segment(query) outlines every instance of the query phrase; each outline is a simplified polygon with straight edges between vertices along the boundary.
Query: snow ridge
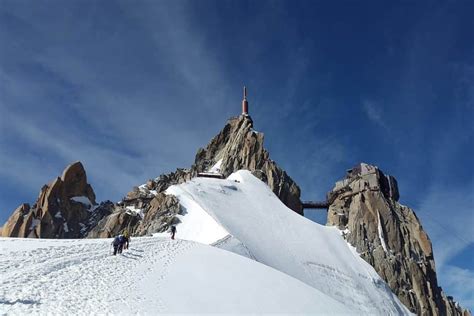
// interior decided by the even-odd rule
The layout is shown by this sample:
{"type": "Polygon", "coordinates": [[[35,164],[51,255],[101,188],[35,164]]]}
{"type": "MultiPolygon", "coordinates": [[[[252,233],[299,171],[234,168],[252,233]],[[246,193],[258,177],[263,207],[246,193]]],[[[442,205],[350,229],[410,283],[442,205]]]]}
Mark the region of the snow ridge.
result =
{"type": "Polygon", "coordinates": [[[168,194],[179,192],[176,196],[181,203],[191,200],[202,210],[207,212],[234,238],[240,242],[250,258],[254,258],[259,262],[285,273],[328,295],[343,304],[352,311],[362,314],[385,314],[390,315],[409,314],[409,312],[400,302],[371,266],[353,252],[341,236],[337,228],[322,226],[294,213],[283,204],[264,183],[253,176],[249,171],[241,170],[224,179],[195,178],[186,183],[170,187],[168,194]]]}

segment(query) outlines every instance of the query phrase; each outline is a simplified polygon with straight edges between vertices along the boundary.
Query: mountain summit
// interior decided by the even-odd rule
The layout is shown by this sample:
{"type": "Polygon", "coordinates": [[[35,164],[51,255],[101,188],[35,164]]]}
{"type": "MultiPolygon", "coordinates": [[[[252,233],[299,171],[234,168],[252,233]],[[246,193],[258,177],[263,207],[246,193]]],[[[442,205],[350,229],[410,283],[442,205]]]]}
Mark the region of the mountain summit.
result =
{"type": "Polygon", "coordinates": [[[253,122],[249,114],[245,113],[239,116],[229,119],[224,127],[210,142],[205,148],[200,148],[197,152],[194,164],[188,169],[178,169],[174,172],[160,176],[134,188],[117,204],[113,213],[99,222],[98,226],[89,233],[89,237],[109,237],[126,228],[135,235],[144,235],[166,231],[171,224],[180,223],[176,216],[180,212],[179,203],[171,196],[163,192],[172,185],[180,184],[195,177],[211,177],[224,178],[237,171],[243,169],[251,171],[253,175],[265,182],[284,204],[297,213],[302,215],[303,211],[300,199],[300,188],[274,161],[270,159],[268,151],[264,148],[264,134],[253,130],[253,122]]]}

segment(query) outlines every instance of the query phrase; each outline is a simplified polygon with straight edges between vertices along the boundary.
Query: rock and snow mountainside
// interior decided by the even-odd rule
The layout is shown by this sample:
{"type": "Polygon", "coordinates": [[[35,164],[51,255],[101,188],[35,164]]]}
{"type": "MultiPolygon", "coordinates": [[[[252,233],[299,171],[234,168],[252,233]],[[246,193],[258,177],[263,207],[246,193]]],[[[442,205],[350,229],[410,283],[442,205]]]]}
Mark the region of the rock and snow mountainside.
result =
{"type": "Polygon", "coordinates": [[[467,315],[471,314],[453,301],[452,297],[447,297],[438,285],[432,248],[430,240],[413,210],[398,203],[399,193],[396,179],[386,175],[376,167],[362,163],[348,171],[346,178],[337,182],[334,188],[328,195],[329,206],[327,224],[336,226],[343,231],[347,241],[354,246],[364,259],[371,264],[399,298],[411,311],[421,315],[467,315]]]}
{"type": "Polygon", "coordinates": [[[110,203],[96,204],[94,191],[91,186],[87,182],[87,176],[82,164],[79,162],[75,162],[67,167],[63,172],[61,177],[58,177],[41,189],[39,196],[35,203],[32,207],[26,203],[19,206],[13,213],[2,228],[2,237],[60,238],[82,238],[90,229],[96,225],[98,220],[111,212],[111,207],[110,203]]]}
{"type": "Polygon", "coordinates": [[[399,315],[409,313],[371,267],[341,238],[338,229],[316,224],[289,210],[266,185],[247,171],[239,171],[225,180],[198,178],[169,188],[167,193],[176,197],[185,209],[182,223],[178,225],[178,236],[210,243],[213,247],[191,241],[165,239],[160,236],[133,238],[129,250],[116,257],[110,255],[110,239],[56,240],[0,239],[0,266],[3,272],[0,276],[0,312],[11,313],[143,313],[147,314],[191,312],[255,313],[356,314],[399,315]],[[237,255],[218,247],[244,254],[237,255]]]}
{"type": "Polygon", "coordinates": [[[143,236],[158,232],[166,231],[170,225],[179,223],[177,215],[181,212],[178,201],[163,192],[171,185],[182,183],[200,174],[215,175],[225,177],[238,170],[245,169],[252,171],[254,175],[263,180],[283,202],[297,213],[302,214],[302,206],[300,200],[300,190],[296,183],[273,161],[269,157],[269,153],[263,147],[263,134],[255,131],[250,116],[242,115],[230,119],[220,133],[214,137],[206,147],[198,150],[194,163],[190,169],[178,169],[172,173],[161,176],[138,187],[134,187],[119,203],[104,202],[99,206],[95,205],[95,194],[87,180],[86,174],[81,163],[77,162],[67,167],[62,177],[43,187],[37,201],[32,208],[27,204],[22,204],[12,215],[3,227],[2,236],[7,237],[72,238],[81,238],[85,236],[92,238],[107,238],[115,235],[126,229],[133,235],[143,236]]]}
{"type": "Polygon", "coordinates": [[[176,201],[163,193],[169,186],[182,183],[200,174],[210,176],[219,176],[226,177],[237,170],[244,169],[249,170],[257,177],[266,183],[282,202],[297,213],[302,214],[302,205],[300,199],[300,188],[276,163],[269,158],[269,153],[263,147],[264,135],[253,130],[253,122],[250,116],[242,115],[230,119],[222,130],[210,142],[206,147],[198,150],[195,158],[195,162],[190,169],[178,169],[172,173],[161,176],[133,189],[115,208],[114,213],[100,221],[96,227],[89,233],[89,237],[109,237],[127,228],[132,234],[141,236],[153,233],[166,231],[170,225],[178,223],[177,218],[180,210],[176,201]]]}
{"type": "Polygon", "coordinates": [[[14,314],[18,315],[37,314],[69,315],[73,314],[152,315],[164,313],[191,313],[195,314],[212,313],[240,314],[245,313],[351,314],[346,307],[323,293],[285,274],[246,258],[220,249],[189,241],[164,239],[155,237],[133,238],[129,250],[118,256],[110,256],[110,239],[93,239],[69,240],[0,238],[0,314],[14,314]]]}
{"type": "MultiPolygon", "coordinates": [[[[254,130],[252,119],[246,114],[229,120],[223,129],[206,147],[198,150],[194,164],[188,169],[178,169],[172,173],[163,175],[133,189],[118,203],[106,202],[96,205],[94,192],[89,184],[82,164],[78,161],[67,167],[61,176],[43,187],[35,205],[21,204],[5,224],[0,234],[5,237],[59,238],[108,238],[127,230],[134,236],[154,235],[163,237],[171,224],[177,224],[180,238],[213,245],[261,262],[303,282],[313,289],[322,291],[351,310],[359,313],[394,314],[408,312],[400,304],[421,315],[471,315],[438,288],[431,243],[412,210],[398,203],[399,194],[396,179],[383,174],[378,168],[362,164],[351,170],[345,179],[336,183],[336,187],[328,194],[328,225],[337,227],[324,227],[308,221],[297,214],[303,214],[299,187],[269,156],[263,145],[263,134],[254,130]],[[361,254],[348,250],[344,238],[361,254]],[[391,293],[381,278],[386,281],[400,301],[391,293]],[[360,256],[374,267],[374,271],[360,256]],[[232,174],[241,169],[249,170],[232,174]]],[[[84,246],[78,241],[79,250],[84,246]]]]}
{"type": "Polygon", "coordinates": [[[170,187],[166,192],[175,196],[187,211],[183,218],[187,217],[202,218],[204,214],[212,217],[213,221],[208,218],[209,223],[205,225],[196,225],[192,222],[185,221],[177,226],[178,232],[177,236],[204,242],[213,242],[214,245],[246,256],[289,275],[326,294],[346,307],[354,314],[396,315],[409,313],[371,266],[361,258],[341,237],[338,228],[322,226],[292,212],[279,200],[267,186],[248,171],[243,170],[235,173],[224,180],[204,178],[195,178],[185,183],[170,187]],[[205,236],[206,230],[211,231],[211,236],[205,236]]]}

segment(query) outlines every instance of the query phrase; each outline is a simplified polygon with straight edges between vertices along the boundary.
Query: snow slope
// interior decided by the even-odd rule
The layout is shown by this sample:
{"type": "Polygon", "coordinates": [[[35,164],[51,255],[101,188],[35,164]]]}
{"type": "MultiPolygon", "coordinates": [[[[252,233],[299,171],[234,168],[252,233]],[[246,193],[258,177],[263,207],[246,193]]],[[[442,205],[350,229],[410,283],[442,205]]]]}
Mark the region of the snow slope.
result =
{"type": "Polygon", "coordinates": [[[129,250],[118,256],[110,256],[110,239],[59,240],[0,238],[0,314],[134,314],[181,313],[191,312],[196,313],[220,312],[225,313],[269,313],[346,314],[350,312],[343,305],[317,290],[274,269],[224,250],[193,242],[181,240],[172,240],[156,237],[133,238],[129,250]]]}
{"type": "MultiPolygon", "coordinates": [[[[191,198],[187,198],[180,201],[181,214],[177,215],[181,222],[178,231],[180,239],[190,240],[206,244],[211,244],[229,235],[229,233],[219,224],[204,210],[191,198]]],[[[176,187],[170,187],[166,192],[169,194],[179,194],[172,189],[176,187]]],[[[157,233],[153,236],[163,237],[167,237],[168,233],[157,233]]]]}
{"type": "MultiPolygon", "coordinates": [[[[383,315],[410,314],[371,266],[358,256],[356,252],[341,237],[338,228],[322,226],[296,214],[285,206],[264,183],[253,176],[249,171],[242,170],[233,174],[227,179],[195,178],[186,183],[170,187],[166,193],[176,195],[182,205],[188,205],[188,212],[192,212],[190,205],[206,212],[231,235],[226,238],[231,238],[248,251],[248,256],[262,263],[285,273],[328,295],[343,304],[354,313],[383,315]]],[[[187,231],[192,230],[192,222],[187,222],[183,227],[187,231]]],[[[180,237],[180,225],[178,225],[178,237],[180,237]]],[[[219,241],[214,244],[219,246],[219,241]]]]}

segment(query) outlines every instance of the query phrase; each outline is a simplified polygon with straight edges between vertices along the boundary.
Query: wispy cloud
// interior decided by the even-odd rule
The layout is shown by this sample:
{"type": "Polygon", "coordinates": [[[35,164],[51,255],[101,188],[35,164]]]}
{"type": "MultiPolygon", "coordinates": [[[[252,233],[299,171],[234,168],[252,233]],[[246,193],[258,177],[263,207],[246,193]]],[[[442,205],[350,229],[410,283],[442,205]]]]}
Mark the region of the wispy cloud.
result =
{"type": "MultiPolygon", "coordinates": [[[[53,19],[44,19],[47,12],[35,9],[34,14],[16,7],[5,6],[3,13],[17,24],[28,25],[28,34],[18,34],[14,27],[11,33],[1,33],[2,41],[16,43],[22,53],[7,54],[0,59],[0,101],[2,133],[0,137],[0,177],[3,183],[2,194],[19,185],[31,194],[28,201],[32,202],[38,190],[43,184],[59,174],[68,163],[77,160],[83,161],[99,199],[118,199],[134,186],[163,172],[190,165],[197,148],[205,143],[222,125],[229,112],[223,105],[230,105],[226,81],[199,34],[187,23],[184,6],[141,2],[137,11],[124,1],[118,16],[102,16],[103,24],[99,25],[93,14],[84,16],[80,24],[73,27],[66,21],[60,25],[53,19]],[[122,47],[123,42],[132,43],[137,35],[149,37],[148,46],[132,51],[122,47]],[[28,43],[34,43],[43,49],[32,52],[28,43]],[[114,31],[122,31],[121,37],[107,35],[114,31]],[[30,41],[16,41],[24,36],[30,41]],[[115,24],[114,19],[121,19],[121,23],[115,24]]],[[[66,5],[60,9],[70,13],[74,11],[74,5],[66,5]]],[[[111,2],[111,10],[117,10],[111,2]]],[[[2,219],[10,210],[6,209],[2,219]]]]}
{"type": "Polygon", "coordinates": [[[443,270],[444,266],[451,263],[453,259],[467,247],[474,243],[474,210],[474,183],[473,182],[460,186],[453,186],[438,184],[432,185],[419,207],[418,214],[433,243],[436,263],[438,269],[443,270]]]}
{"type": "Polygon", "coordinates": [[[474,306],[474,271],[460,268],[455,266],[448,265],[444,268],[443,275],[443,281],[445,286],[449,288],[450,292],[446,294],[454,297],[455,300],[461,303],[463,307],[470,306],[474,306]]]}
{"type": "Polygon", "coordinates": [[[363,109],[369,120],[375,124],[385,129],[388,129],[388,125],[386,122],[381,105],[377,104],[373,101],[369,100],[365,99],[367,100],[363,100],[362,105],[363,105],[363,109]]]}

